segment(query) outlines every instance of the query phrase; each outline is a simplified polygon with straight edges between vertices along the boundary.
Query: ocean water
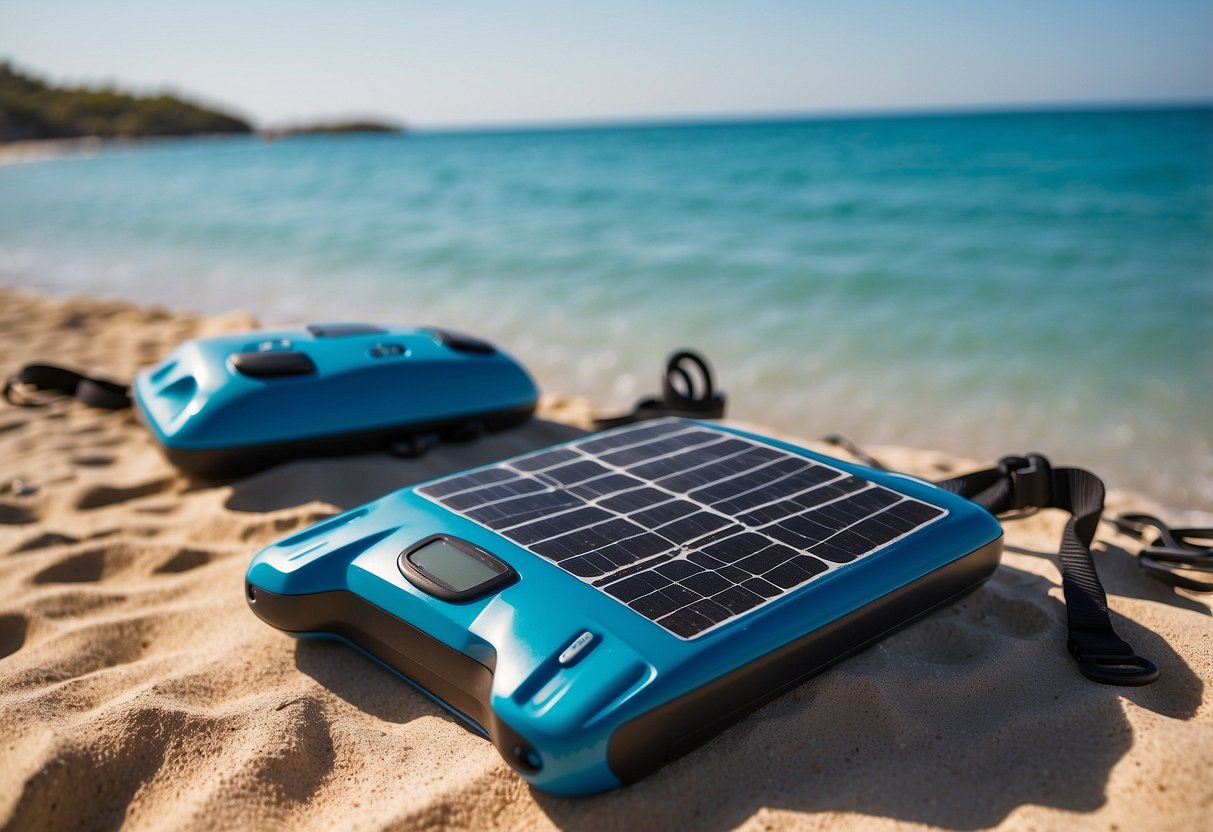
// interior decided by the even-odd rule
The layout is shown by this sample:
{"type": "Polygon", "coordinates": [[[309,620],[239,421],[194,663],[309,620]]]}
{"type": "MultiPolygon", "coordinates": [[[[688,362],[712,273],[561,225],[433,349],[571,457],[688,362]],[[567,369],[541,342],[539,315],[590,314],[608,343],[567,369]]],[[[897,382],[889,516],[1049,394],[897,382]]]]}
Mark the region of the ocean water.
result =
{"type": "Polygon", "coordinates": [[[809,437],[840,430],[863,442],[932,447],[977,457],[1036,449],[1179,507],[1213,508],[1213,111],[1063,112],[312,138],[270,143],[247,139],[168,143],[0,168],[0,282],[47,291],[107,295],[209,312],[248,308],[267,323],[354,319],[443,324],[492,338],[524,360],[547,390],[589,395],[604,409],[621,408],[656,388],[664,354],[691,345],[708,354],[731,398],[731,415],[809,437]]]}

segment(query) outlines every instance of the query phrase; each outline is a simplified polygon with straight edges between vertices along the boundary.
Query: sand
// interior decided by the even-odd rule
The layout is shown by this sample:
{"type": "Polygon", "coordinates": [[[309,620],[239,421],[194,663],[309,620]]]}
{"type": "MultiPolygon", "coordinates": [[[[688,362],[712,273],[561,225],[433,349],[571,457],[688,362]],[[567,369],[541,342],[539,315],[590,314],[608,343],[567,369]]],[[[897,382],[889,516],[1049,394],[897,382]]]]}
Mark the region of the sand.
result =
{"type": "Polygon", "coordinates": [[[83,138],[46,139],[0,143],[0,165],[15,164],[44,161],[68,157],[84,157],[96,155],[108,147],[130,146],[133,142],[92,137],[83,138]]]}
{"type": "Polygon", "coordinates": [[[232,136],[222,135],[210,136],[203,135],[188,137],[87,137],[27,140],[6,142],[0,142],[0,165],[32,163],[67,158],[83,158],[95,156],[104,152],[111,153],[173,143],[225,140],[231,140],[232,136]]]}
{"type": "MultiPolygon", "coordinates": [[[[1096,553],[1121,633],[1161,666],[1162,680],[1144,689],[1110,688],[1087,682],[1064,652],[1064,614],[1053,556],[1064,515],[1054,511],[1006,524],[1008,551],[996,576],[971,596],[888,639],[776,701],[697,751],[633,787],[590,799],[558,799],[529,789],[502,761],[493,747],[387,671],[339,644],[296,641],[258,621],[245,605],[241,578],[257,548],[307,524],[415,481],[567,439],[588,419],[588,403],[549,396],[530,426],[407,461],[380,455],[292,463],[231,483],[193,482],[171,468],[133,416],[64,404],[36,411],[0,406],[0,820],[6,828],[335,828],[872,829],[912,827],[1038,829],[1207,829],[1213,800],[1213,717],[1205,690],[1212,680],[1210,598],[1172,589],[1141,574],[1134,561],[1136,543],[1103,524],[1096,553]]],[[[206,319],[107,301],[51,299],[0,289],[0,371],[37,359],[66,362],[127,378],[187,337],[252,326],[244,314],[206,319]]],[[[977,464],[938,453],[879,447],[878,454],[897,467],[931,477],[977,464]]],[[[1158,508],[1130,494],[1113,493],[1110,509],[1158,508]]]]}

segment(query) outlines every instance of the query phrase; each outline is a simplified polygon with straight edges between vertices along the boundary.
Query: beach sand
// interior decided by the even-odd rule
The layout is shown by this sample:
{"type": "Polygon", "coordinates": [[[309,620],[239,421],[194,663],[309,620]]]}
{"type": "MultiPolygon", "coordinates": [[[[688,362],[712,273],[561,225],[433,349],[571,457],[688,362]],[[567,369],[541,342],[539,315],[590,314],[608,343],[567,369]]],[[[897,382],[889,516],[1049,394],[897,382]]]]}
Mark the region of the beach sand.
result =
{"type": "MultiPolygon", "coordinates": [[[[1172,589],[1143,575],[1133,560],[1137,544],[1103,523],[1096,555],[1120,633],[1161,666],[1161,680],[1146,688],[1108,688],[1084,680],[1064,650],[1064,615],[1054,556],[1064,515],[1054,511],[1006,524],[1007,553],[996,575],[976,592],[785,695],[695,752],[630,788],[588,799],[558,799],[531,790],[504,764],[493,747],[390,673],[341,644],[296,641],[260,622],[245,606],[242,578],[255,551],[293,530],[401,486],[573,437],[590,415],[587,402],[548,397],[531,425],[407,461],[380,455],[290,463],[230,484],[195,482],[174,471],[133,416],[64,403],[37,411],[0,406],[0,823],[7,828],[335,828],[872,829],[913,827],[1039,829],[1207,829],[1213,804],[1213,718],[1205,690],[1213,679],[1210,598],[1172,589]]],[[[202,318],[108,301],[51,299],[0,289],[0,371],[41,359],[129,377],[187,337],[251,327],[247,315],[202,318]]],[[[896,468],[935,477],[977,465],[941,453],[881,448],[872,450],[896,468]]],[[[1113,492],[1109,511],[1156,507],[1130,494],[1113,492]]]]}
{"type": "MultiPolygon", "coordinates": [[[[0,143],[0,165],[15,164],[44,161],[68,157],[85,157],[95,155],[108,147],[116,147],[123,146],[123,140],[110,140],[93,137],[63,139],[46,139],[0,143]]],[[[128,140],[124,143],[128,146],[134,144],[128,140]]]]}

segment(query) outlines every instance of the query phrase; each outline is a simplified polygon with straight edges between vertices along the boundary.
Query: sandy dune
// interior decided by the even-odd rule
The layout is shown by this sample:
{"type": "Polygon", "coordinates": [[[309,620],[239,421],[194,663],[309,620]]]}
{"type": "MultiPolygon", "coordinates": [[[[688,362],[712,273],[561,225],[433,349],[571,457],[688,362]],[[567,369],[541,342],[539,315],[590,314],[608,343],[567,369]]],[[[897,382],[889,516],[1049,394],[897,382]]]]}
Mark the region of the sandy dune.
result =
{"type": "MultiPolygon", "coordinates": [[[[256,549],[297,528],[403,485],[572,437],[588,415],[585,403],[548,398],[541,419],[522,429],[406,461],[379,455],[293,463],[232,483],[194,482],[174,472],[133,417],[66,405],[30,411],[0,405],[0,820],[7,828],[488,828],[887,828],[1207,828],[1213,805],[1213,718],[1205,688],[1213,678],[1210,598],[1170,589],[1140,573],[1131,554],[1137,546],[1104,524],[1098,560],[1122,634],[1163,668],[1160,682],[1142,689],[1107,688],[1085,681],[1064,653],[1064,611],[1052,556],[1063,517],[1054,511],[1007,524],[1008,553],[995,577],[978,592],[790,693],[694,753],[633,787],[587,800],[557,799],[532,791],[506,767],[493,748],[391,674],[341,645],[296,641],[259,622],[244,606],[242,574],[256,549]]],[[[69,362],[126,378],[188,336],[249,327],[245,316],[204,319],[105,301],[61,301],[0,289],[0,371],[36,359],[69,362]]],[[[931,452],[878,449],[896,467],[931,476],[971,464],[931,452]]],[[[1114,494],[1112,510],[1149,505],[1131,495],[1114,494]]]]}

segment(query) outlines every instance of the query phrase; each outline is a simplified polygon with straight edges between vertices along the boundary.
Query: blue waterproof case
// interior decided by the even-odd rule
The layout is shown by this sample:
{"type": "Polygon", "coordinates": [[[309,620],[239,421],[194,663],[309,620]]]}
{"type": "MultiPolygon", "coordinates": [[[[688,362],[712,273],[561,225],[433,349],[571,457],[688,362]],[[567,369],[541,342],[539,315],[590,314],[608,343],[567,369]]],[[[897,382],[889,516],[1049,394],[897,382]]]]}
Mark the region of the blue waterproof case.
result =
{"type": "Polygon", "coordinates": [[[481,429],[496,430],[524,422],[535,410],[539,391],[525,370],[513,359],[483,340],[441,329],[346,323],[310,325],[304,330],[252,332],[186,341],[157,365],[137,376],[131,394],[139,413],[173,464],[197,474],[223,476],[253,471],[292,458],[374,450],[430,434],[473,434],[481,429]]]}
{"type": "Polygon", "coordinates": [[[921,481],[842,462],[776,440],[694,421],[667,419],[616,429],[474,470],[403,489],[299,532],[259,552],[247,572],[247,600],[258,617],[292,634],[342,638],[400,674],[492,740],[507,762],[537,788],[563,795],[591,794],[634,781],[709,739],[739,718],[847,655],[977,586],[995,570],[1001,554],[1001,527],[985,509],[921,481]]]}

